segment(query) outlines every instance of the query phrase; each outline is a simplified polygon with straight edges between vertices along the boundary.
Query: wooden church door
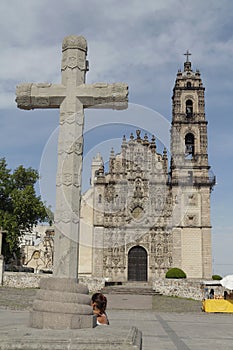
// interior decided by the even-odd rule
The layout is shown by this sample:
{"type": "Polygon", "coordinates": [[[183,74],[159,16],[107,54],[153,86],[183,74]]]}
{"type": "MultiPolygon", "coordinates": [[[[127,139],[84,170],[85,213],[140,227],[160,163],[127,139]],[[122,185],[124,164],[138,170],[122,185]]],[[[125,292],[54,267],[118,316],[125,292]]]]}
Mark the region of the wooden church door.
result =
{"type": "Polygon", "coordinates": [[[147,253],[145,249],[143,247],[139,246],[134,246],[136,247],[131,248],[128,254],[128,280],[131,281],[147,281],[147,253]]]}

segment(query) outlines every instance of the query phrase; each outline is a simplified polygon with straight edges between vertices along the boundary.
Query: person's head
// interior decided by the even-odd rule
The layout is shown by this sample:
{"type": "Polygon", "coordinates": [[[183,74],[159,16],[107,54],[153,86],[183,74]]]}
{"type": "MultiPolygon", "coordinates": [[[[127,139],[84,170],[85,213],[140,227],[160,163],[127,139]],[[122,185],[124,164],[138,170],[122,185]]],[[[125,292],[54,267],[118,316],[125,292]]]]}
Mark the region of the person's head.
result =
{"type": "Polygon", "coordinates": [[[93,309],[94,313],[95,313],[101,314],[105,312],[107,305],[107,298],[101,293],[95,293],[92,295],[91,302],[93,309]]]}

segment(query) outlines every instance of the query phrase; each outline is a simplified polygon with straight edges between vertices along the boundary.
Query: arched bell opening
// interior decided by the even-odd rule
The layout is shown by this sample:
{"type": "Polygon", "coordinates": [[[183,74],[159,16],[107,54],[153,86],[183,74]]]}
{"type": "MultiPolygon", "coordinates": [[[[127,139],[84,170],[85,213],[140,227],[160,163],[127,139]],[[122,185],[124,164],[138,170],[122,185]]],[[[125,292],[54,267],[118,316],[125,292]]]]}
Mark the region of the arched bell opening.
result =
{"type": "Polygon", "coordinates": [[[186,158],[190,158],[192,159],[195,153],[194,136],[192,133],[188,133],[185,137],[185,156],[186,158]]]}
{"type": "Polygon", "coordinates": [[[193,104],[192,100],[188,99],[186,102],[186,117],[188,118],[192,118],[193,116],[193,104]]]}

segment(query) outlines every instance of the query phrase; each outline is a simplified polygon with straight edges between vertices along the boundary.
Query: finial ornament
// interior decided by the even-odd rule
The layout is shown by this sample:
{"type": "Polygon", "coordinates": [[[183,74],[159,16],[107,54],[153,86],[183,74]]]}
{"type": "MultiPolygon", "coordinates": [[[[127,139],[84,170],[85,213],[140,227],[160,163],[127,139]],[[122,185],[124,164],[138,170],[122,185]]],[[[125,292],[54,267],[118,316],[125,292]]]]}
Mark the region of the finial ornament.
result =
{"type": "Polygon", "coordinates": [[[136,130],[137,139],[140,139],[140,136],[141,130],[136,130]]]}
{"type": "Polygon", "coordinates": [[[83,51],[87,52],[87,43],[86,39],[82,36],[69,35],[71,36],[66,36],[63,40],[62,46],[62,50],[63,52],[67,50],[68,49],[79,49],[83,51]]]}
{"type": "Polygon", "coordinates": [[[188,49],[184,55],[186,56],[186,62],[189,62],[189,56],[193,55],[189,52],[189,51],[188,49]]]}

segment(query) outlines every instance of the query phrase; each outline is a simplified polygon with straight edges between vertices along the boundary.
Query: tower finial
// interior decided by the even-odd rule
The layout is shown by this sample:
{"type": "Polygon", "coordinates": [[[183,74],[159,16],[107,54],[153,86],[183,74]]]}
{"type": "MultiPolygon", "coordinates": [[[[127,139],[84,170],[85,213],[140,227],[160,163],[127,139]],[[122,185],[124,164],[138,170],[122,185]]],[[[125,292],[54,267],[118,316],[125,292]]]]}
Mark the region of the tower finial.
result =
{"type": "Polygon", "coordinates": [[[188,51],[190,50],[187,50],[186,53],[183,54],[186,56],[186,62],[189,62],[189,56],[193,55],[188,51]]]}

